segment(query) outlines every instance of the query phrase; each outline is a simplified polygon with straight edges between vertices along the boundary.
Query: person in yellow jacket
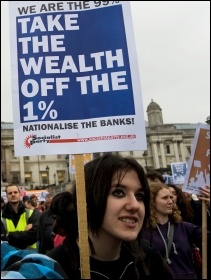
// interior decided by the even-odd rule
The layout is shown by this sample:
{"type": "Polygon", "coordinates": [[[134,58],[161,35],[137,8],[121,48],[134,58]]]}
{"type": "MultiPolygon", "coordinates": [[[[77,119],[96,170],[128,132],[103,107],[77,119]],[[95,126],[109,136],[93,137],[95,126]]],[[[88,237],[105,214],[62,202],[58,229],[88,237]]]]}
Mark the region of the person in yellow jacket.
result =
{"type": "Polygon", "coordinates": [[[20,190],[19,190],[18,186],[14,185],[15,184],[11,184],[6,187],[6,193],[8,201],[2,213],[1,218],[1,240],[7,241],[10,245],[20,249],[25,249],[27,248],[36,249],[37,236],[38,224],[38,217],[34,214],[33,210],[26,209],[24,205],[21,200],[20,190]]]}

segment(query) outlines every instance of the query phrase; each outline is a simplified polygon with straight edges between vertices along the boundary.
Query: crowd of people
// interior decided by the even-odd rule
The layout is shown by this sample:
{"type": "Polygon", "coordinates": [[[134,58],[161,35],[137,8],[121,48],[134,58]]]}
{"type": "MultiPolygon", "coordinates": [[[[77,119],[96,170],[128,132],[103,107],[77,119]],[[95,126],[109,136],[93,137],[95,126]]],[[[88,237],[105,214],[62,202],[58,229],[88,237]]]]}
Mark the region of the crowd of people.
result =
{"type": "MultiPolygon", "coordinates": [[[[154,171],[146,173],[140,164],[133,157],[126,157],[110,154],[106,154],[84,164],[87,211],[88,233],[88,239],[90,250],[90,271],[91,279],[158,279],[202,279],[201,267],[196,267],[193,261],[193,245],[202,250],[202,200],[206,201],[207,209],[207,233],[208,247],[210,240],[210,219],[209,215],[210,203],[210,190],[208,186],[201,189],[203,195],[198,197],[197,201],[192,199],[191,195],[185,194],[180,186],[166,185],[161,173],[154,171]]],[[[47,195],[44,206],[40,206],[36,196],[21,198],[19,188],[12,183],[6,187],[7,203],[1,201],[2,279],[81,279],[78,223],[77,208],[77,187],[74,181],[71,191],[62,192],[54,196],[47,195]]]]}

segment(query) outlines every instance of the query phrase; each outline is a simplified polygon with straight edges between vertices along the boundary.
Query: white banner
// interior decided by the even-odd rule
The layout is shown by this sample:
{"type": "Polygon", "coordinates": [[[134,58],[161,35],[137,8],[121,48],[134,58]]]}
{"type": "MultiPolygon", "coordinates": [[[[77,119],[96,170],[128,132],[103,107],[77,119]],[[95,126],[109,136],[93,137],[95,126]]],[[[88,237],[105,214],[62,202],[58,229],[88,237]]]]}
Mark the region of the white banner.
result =
{"type": "Polygon", "coordinates": [[[14,124],[15,156],[58,154],[80,154],[97,152],[146,150],[146,137],[142,98],[130,6],[130,1],[81,1],[75,2],[53,1],[10,1],[10,31],[12,86],[14,124]]]}

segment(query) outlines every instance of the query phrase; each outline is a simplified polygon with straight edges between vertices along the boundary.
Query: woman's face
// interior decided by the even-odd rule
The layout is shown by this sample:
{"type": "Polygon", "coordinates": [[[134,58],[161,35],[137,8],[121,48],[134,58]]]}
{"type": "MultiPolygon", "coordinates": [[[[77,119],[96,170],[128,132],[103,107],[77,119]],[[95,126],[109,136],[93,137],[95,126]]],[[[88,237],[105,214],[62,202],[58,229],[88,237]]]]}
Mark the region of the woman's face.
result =
{"type": "Polygon", "coordinates": [[[122,179],[120,183],[119,183],[118,177],[116,172],[112,179],[112,184],[107,200],[107,204],[105,213],[102,225],[100,230],[100,234],[111,239],[116,239],[124,241],[130,241],[135,240],[142,227],[145,215],[144,194],[142,187],[137,174],[135,171],[128,171],[122,179]]]}
{"type": "Polygon", "coordinates": [[[173,201],[176,205],[177,203],[177,194],[174,188],[173,187],[169,187],[170,190],[173,197],[173,201]]]}
{"type": "Polygon", "coordinates": [[[167,216],[172,213],[172,208],[174,203],[173,201],[173,197],[170,190],[167,188],[163,188],[158,192],[156,197],[155,198],[155,202],[154,208],[158,215],[163,216],[167,216]]]}

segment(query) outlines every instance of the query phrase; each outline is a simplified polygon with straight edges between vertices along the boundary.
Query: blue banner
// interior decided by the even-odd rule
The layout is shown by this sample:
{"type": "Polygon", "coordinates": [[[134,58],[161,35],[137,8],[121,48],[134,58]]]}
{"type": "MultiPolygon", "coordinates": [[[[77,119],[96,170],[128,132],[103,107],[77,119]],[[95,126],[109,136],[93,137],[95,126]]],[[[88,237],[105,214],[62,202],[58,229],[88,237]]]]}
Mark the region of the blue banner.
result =
{"type": "Polygon", "coordinates": [[[76,120],[126,115],[135,115],[135,110],[128,53],[122,8],[121,4],[100,9],[72,12],[61,12],[33,14],[25,16],[17,17],[17,30],[18,68],[19,98],[21,123],[54,120],[76,120]]]}

